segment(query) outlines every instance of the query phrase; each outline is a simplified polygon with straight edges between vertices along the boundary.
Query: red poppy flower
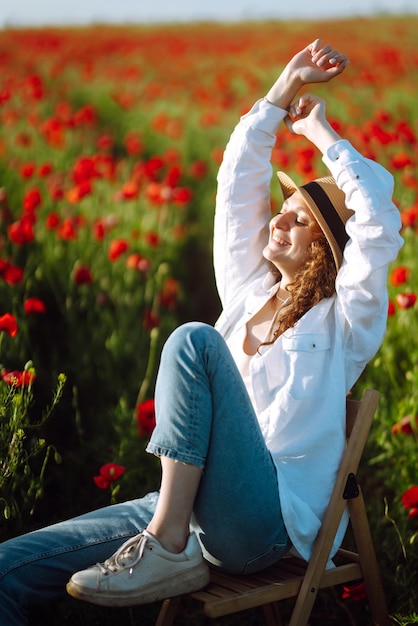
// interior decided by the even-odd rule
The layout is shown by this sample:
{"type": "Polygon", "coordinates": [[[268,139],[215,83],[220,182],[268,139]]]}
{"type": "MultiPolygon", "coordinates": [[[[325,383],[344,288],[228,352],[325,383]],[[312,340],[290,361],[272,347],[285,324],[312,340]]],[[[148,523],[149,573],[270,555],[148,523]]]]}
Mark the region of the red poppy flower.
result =
{"type": "Polygon", "coordinates": [[[367,598],[367,591],[366,586],[364,581],[356,585],[347,586],[343,586],[343,590],[342,599],[350,599],[354,601],[360,601],[367,598]]]}
{"type": "Polygon", "coordinates": [[[34,100],[38,100],[42,99],[43,95],[43,83],[41,77],[38,75],[33,75],[26,78],[25,85],[28,95],[34,100]]]}
{"type": "Polygon", "coordinates": [[[413,307],[416,301],[417,297],[415,293],[404,292],[404,293],[397,294],[395,298],[398,305],[401,309],[408,309],[413,307]]]}
{"type": "Polygon", "coordinates": [[[148,199],[151,203],[155,205],[159,205],[163,204],[167,202],[171,199],[172,191],[168,186],[164,186],[160,183],[156,182],[150,182],[147,186],[145,192],[148,199]]]}
{"type": "Polygon", "coordinates": [[[148,309],[144,312],[143,319],[143,324],[145,328],[149,331],[156,327],[158,327],[160,323],[160,319],[158,315],[153,311],[149,309],[148,309]]]}
{"type": "Polygon", "coordinates": [[[174,204],[179,205],[184,205],[188,203],[191,199],[192,197],[192,193],[190,189],[185,187],[180,188],[180,187],[175,189],[174,188],[172,197],[174,204]]]}
{"type": "Polygon", "coordinates": [[[6,283],[12,286],[22,281],[24,273],[22,268],[13,265],[7,261],[0,261],[0,276],[4,279],[6,283]]]}
{"type": "Polygon", "coordinates": [[[84,125],[87,126],[92,126],[97,120],[97,114],[94,106],[90,105],[85,105],[78,110],[74,115],[73,119],[76,126],[84,125]]]}
{"type": "Polygon", "coordinates": [[[35,188],[28,191],[25,195],[23,199],[23,208],[25,212],[32,213],[40,205],[42,200],[41,195],[38,189],[35,188]]]}
{"type": "Polygon", "coordinates": [[[113,215],[108,215],[103,218],[99,218],[94,221],[92,226],[94,238],[98,241],[102,241],[105,237],[118,223],[118,218],[113,215]]]}
{"type": "Polygon", "coordinates": [[[16,336],[18,332],[18,325],[15,317],[9,313],[0,316],[0,332],[5,332],[12,337],[16,336]]]}
{"type": "Polygon", "coordinates": [[[74,271],[74,282],[77,286],[89,284],[93,283],[93,277],[90,268],[84,265],[79,265],[74,271]]]}
{"type": "Polygon", "coordinates": [[[77,232],[74,220],[70,218],[66,218],[62,223],[57,230],[57,234],[59,238],[66,241],[73,240],[77,239],[77,232]]]}
{"type": "Polygon", "coordinates": [[[72,172],[72,178],[75,183],[78,184],[84,181],[89,180],[98,176],[98,174],[95,163],[94,159],[89,157],[81,157],[76,160],[72,172]]]}
{"type": "Polygon", "coordinates": [[[407,166],[412,164],[412,161],[410,157],[405,151],[401,151],[392,158],[392,162],[391,163],[393,168],[396,169],[402,169],[406,167],[407,166]]]}
{"type": "Polygon", "coordinates": [[[34,382],[36,377],[34,373],[27,370],[23,371],[6,371],[2,373],[2,379],[5,383],[15,387],[19,388],[23,386],[27,386],[34,382]]]}
{"type": "Polygon", "coordinates": [[[147,242],[150,246],[155,248],[156,246],[157,248],[160,243],[160,238],[158,234],[154,231],[151,231],[145,234],[145,238],[147,242]]]}
{"type": "Polygon", "coordinates": [[[77,204],[83,198],[88,195],[92,194],[92,186],[90,180],[83,180],[68,191],[66,195],[68,201],[73,204],[77,204]]]}
{"type": "Polygon", "coordinates": [[[166,175],[164,179],[164,183],[169,186],[173,188],[177,187],[179,183],[181,176],[181,170],[180,166],[176,163],[171,164],[166,175]]]}
{"type": "Polygon", "coordinates": [[[48,191],[49,191],[50,198],[55,202],[56,202],[63,199],[64,197],[64,191],[62,187],[58,184],[54,184],[50,186],[48,191]]]}
{"type": "Polygon", "coordinates": [[[113,240],[110,244],[108,252],[108,256],[109,260],[113,262],[119,258],[123,254],[128,250],[128,242],[124,239],[119,238],[113,240]]]}
{"type": "Polygon", "coordinates": [[[106,228],[105,224],[103,220],[99,218],[94,222],[92,227],[93,231],[93,237],[98,241],[102,241],[104,238],[106,234],[106,228]]]}
{"type": "Polygon", "coordinates": [[[418,517],[418,486],[412,486],[402,494],[401,498],[403,505],[405,509],[410,509],[408,517],[418,517]]]}
{"type": "Polygon", "coordinates": [[[11,242],[19,246],[24,244],[33,242],[35,236],[33,228],[33,223],[31,219],[25,219],[25,215],[23,218],[9,225],[7,229],[8,235],[11,242]]]}
{"type": "Polygon", "coordinates": [[[149,399],[136,406],[136,412],[135,417],[138,423],[138,436],[150,436],[154,430],[156,422],[155,415],[155,406],[154,399],[149,399]]]}
{"type": "Polygon", "coordinates": [[[45,303],[41,300],[35,297],[30,297],[25,300],[24,305],[24,309],[25,313],[29,315],[35,314],[42,314],[46,313],[46,307],[45,303]]]}
{"type": "Polygon", "coordinates": [[[114,143],[113,137],[109,134],[105,133],[98,137],[98,138],[96,142],[96,147],[100,150],[106,151],[111,149],[114,143]]]}
{"type": "Polygon", "coordinates": [[[11,92],[7,89],[5,89],[0,92],[0,105],[3,104],[9,100],[11,96],[11,92]]]}
{"type": "Polygon", "coordinates": [[[394,434],[412,434],[418,430],[418,415],[414,417],[411,415],[407,415],[399,421],[392,426],[391,431],[394,434]],[[415,424],[415,428],[414,430],[413,424],[415,424]]]}
{"type": "Polygon", "coordinates": [[[31,135],[25,132],[21,132],[17,134],[15,139],[15,143],[17,146],[21,146],[25,148],[29,147],[32,143],[32,139],[31,135]]]}
{"type": "Polygon", "coordinates": [[[401,219],[403,227],[408,227],[413,228],[417,225],[418,221],[418,204],[412,206],[405,209],[401,212],[401,219]]]}
{"type": "Polygon", "coordinates": [[[104,465],[100,468],[98,476],[93,477],[96,486],[102,489],[106,489],[110,487],[112,483],[118,480],[125,472],[125,467],[118,465],[114,463],[109,463],[104,465]]]}
{"type": "Polygon", "coordinates": [[[190,164],[189,171],[191,177],[196,180],[200,180],[206,176],[208,171],[208,167],[205,161],[201,160],[196,160],[190,164]]]}
{"type": "Polygon", "coordinates": [[[60,218],[58,214],[54,212],[50,212],[46,218],[45,223],[47,230],[53,230],[57,228],[60,223],[60,218]]]}
{"type": "Polygon", "coordinates": [[[149,159],[144,165],[143,163],[143,169],[145,176],[151,180],[156,180],[158,174],[164,165],[164,160],[160,157],[154,156],[149,159]]]}
{"type": "Polygon", "coordinates": [[[160,306],[165,308],[171,310],[176,306],[178,298],[179,288],[179,284],[177,280],[170,277],[166,279],[166,280],[158,297],[158,299],[160,306]]]}
{"type": "Polygon", "coordinates": [[[132,199],[137,197],[139,192],[139,187],[138,182],[133,180],[130,180],[123,184],[123,185],[121,189],[121,194],[124,199],[132,199]]]}
{"type": "Polygon", "coordinates": [[[404,266],[398,266],[393,269],[390,275],[390,283],[394,286],[398,286],[407,282],[409,275],[410,271],[408,267],[404,266]]]}
{"type": "Polygon", "coordinates": [[[139,254],[135,252],[129,255],[126,260],[126,268],[136,270],[140,272],[145,272],[149,270],[150,266],[150,261],[139,254]]]}
{"type": "Polygon", "coordinates": [[[394,304],[392,300],[389,300],[388,305],[388,316],[392,316],[395,315],[396,311],[395,305],[394,304]]]}
{"type": "Polygon", "coordinates": [[[62,148],[64,141],[64,132],[65,128],[63,123],[56,117],[52,117],[47,119],[41,124],[40,129],[41,132],[49,144],[57,148],[62,148]]]}
{"type": "Polygon", "coordinates": [[[35,164],[32,162],[23,165],[20,169],[20,173],[22,178],[26,178],[27,179],[32,177],[34,173],[35,169],[35,164]]]}
{"type": "Polygon", "coordinates": [[[142,149],[142,143],[140,138],[138,134],[132,131],[133,132],[128,132],[126,136],[124,141],[126,150],[128,154],[135,156],[139,155],[142,149]]]}
{"type": "Polygon", "coordinates": [[[48,162],[44,162],[46,163],[41,164],[38,169],[38,175],[41,177],[45,177],[52,173],[53,169],[53,165],[48,162]]]}

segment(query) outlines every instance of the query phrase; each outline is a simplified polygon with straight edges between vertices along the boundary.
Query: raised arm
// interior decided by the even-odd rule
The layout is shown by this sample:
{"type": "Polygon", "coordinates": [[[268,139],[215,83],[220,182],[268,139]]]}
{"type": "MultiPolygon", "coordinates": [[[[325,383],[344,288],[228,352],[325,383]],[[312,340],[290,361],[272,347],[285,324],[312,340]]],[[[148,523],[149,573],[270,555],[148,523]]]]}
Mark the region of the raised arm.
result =
{"type": "Polygon", "coordinates": [[[327,82],[342,73],[349,63],[346,55],[340,53],[330,45],[323,46],[321,39],[316,39],[291,59],[282,72],[267,94],[266,99],[271,103],[287,111],[302,87],[307,84],[327,82]]]}
{"type": "Polygon", "coordinates": [[[265,275],[267,266],[262,254],[268,235],[268,222],[271,217],[270,208],[271,152],[276,140],[277,128],[287,115],[289,107],[305,84],[326,82],[342,73],[348,62],[347,57],[328,45],[323,47],[320,40],[316,40],[291,58],[267,94],[266,98],[257,102],[249,113],[243,116],[230,138],[218,176],[218,187],[215,225],[214,256],[215,270],[218,290],[224,309],[234,306],[237,297],[244,295],[251,282],[265,275]]]}
{"type": "Polygon", "coordinates": [[[392,201],[393,185],[393,176],[377,163],[362,156],[350,143],[339,136],[326,119],[326,106],[323,100],[310,94],[305,94],[298,97],[291,105],[285,122],[291,132],[305,136],[322,152],[324,161],[339,186],[345,193],[347,207],[355,212],[345,225],[349,240],[344,251],[344,262],[338,274],[336,284],[340,322],[347,327],[346,351],[348,358],[347,380],[352,381],[357,379],[364,364],[371,359],[382,342],[386,324],[387,310],[387,296],[386,289],[388,264],[395,259],[403,241],[399,234],[401,226],[399,211],[392,201]]]}

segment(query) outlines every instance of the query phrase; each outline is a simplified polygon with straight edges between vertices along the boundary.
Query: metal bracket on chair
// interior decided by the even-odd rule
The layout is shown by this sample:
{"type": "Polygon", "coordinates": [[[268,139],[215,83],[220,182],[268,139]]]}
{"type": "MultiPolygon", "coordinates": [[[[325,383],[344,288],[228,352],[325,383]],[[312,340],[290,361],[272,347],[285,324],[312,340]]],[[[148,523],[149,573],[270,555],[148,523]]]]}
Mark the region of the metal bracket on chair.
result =
{"type": "Polygon", "coordinates": [[[352,499],[358,497],[360,492],[359,489],[356,477],[354,473],[350,473],[347,478],[346,485],[343,494],[343,498],[347,500],[352,499]]]}

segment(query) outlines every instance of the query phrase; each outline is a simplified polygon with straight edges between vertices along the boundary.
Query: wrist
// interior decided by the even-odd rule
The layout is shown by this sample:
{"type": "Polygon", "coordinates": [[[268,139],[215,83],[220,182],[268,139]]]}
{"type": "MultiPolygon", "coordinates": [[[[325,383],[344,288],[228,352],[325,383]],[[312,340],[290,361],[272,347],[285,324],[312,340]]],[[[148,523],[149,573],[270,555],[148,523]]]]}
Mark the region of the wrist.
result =
{"type": "Polygon", "coordinates": [[[290,105],[301,88],[305,83],[295,72],[291,72],[287,66],[266,95],[266,100],[272,104],[283,109],[288,109],[290,105]]]}
{"type": "Polygon", "coordinates": [[[326,153],[329,147],[341,139],[340,135],[337,133],[327,121],[318,121],[317,122],[308,127],[305,133],[306,138],[320,150],[322,154],[326,153]]]}

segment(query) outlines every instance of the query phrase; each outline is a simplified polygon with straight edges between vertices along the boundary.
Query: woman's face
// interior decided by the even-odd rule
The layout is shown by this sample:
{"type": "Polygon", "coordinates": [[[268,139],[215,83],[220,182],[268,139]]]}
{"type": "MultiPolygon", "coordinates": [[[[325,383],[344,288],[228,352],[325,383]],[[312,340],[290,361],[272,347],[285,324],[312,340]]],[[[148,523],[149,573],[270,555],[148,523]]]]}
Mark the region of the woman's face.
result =
{"type": "Polygon", "coordinates": [[[299,192],[295,192],[283,203],[281,211],[271,219],[269,226],[269,241],[263,252],[264,257],[275,265],[279,270],[283,277],[291,278],[294,273],[302,267],[306,260],[310,245],[322,232],[313,215],[299,192]]]}

